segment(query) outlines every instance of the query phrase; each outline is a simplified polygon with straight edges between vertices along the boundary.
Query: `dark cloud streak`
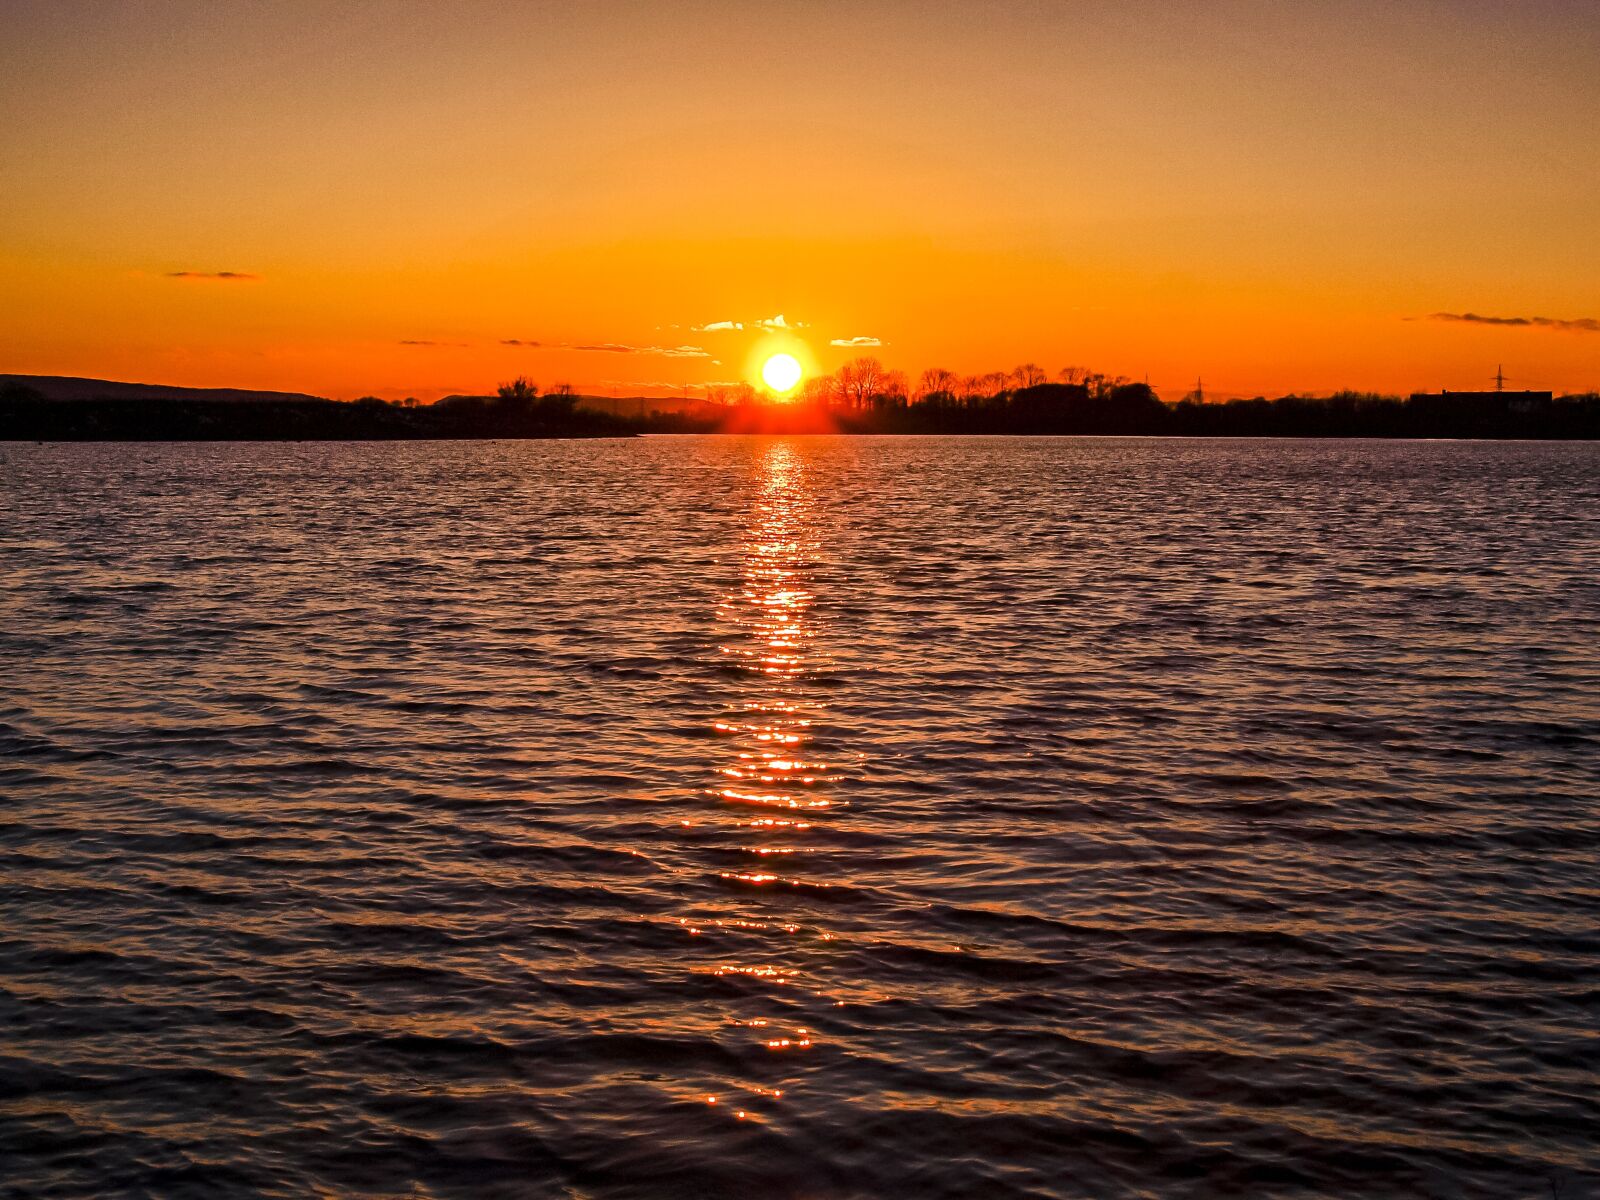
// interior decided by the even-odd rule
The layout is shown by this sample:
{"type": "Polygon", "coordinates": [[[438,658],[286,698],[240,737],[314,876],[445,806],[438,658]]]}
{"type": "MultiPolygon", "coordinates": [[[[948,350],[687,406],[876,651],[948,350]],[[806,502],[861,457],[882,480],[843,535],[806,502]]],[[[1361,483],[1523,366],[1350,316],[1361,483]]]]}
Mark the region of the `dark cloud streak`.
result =
{"type": "Polygon", "coordinates": [[[166,277],[174,279],[219,281],[240,282],[248,282],[259,281],[261,277],[255,274],[232,271],[205,272],[201,271],[184,270],[167,273],[166,277]]]}
{"type": "Polygon", "coordinates": [[[1540,328],[1571,332],[1600,333],[1600,319],[1593,318],[1559,319],[1535,316],[1531,317],[1517,316],[1506,317],[1482,315],[1470,312],[1460,313],[1435,312],[1429,315],[1426,320],[1507,327],[1540,328]]]}

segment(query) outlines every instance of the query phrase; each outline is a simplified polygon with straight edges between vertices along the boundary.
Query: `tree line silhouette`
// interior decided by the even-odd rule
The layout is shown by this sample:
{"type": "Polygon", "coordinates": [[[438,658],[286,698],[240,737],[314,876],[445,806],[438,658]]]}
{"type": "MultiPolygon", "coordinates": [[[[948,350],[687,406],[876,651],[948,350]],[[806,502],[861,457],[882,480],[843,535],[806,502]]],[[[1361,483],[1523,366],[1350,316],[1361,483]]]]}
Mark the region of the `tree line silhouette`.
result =
{"type": "MultiPolygon", "coordinates": [[[[1023,363],[1010,371],[964,376],[940,367],[923,370],[915,381],[871,357],[858,357],[831,374],[808,379],[790,403],[766,410],[764,420],[744,423],[750,427],[815,429],[820,415],[839,431],[866,433],[972,433],[1195,436],[1519,438],[1600,438],[1600,395],[1590,393],[1543,399],[1516,392],[1394,395],[1344,390],[1327,397],[1281,396],[1209,402],[1196,390],[1175,403],[1163,402],[1148,384],[1075,366],[1063,368],[1053,377],[1037,363],[1023,363]]],[[[711,431],[727,423],[716,414],[691,417],[659,412],[652,425],[660,430],[711,431]]],[[[744,385],[718,398],[738,409],[761,407],[761,398],[754,388],[744,385]]]]}
{"type": "Polygon", "coordinates": [[[871,357],[859,357],[831,375],[809,378],[794,398],[780,405],[748,384],[724,391],[695,406],[661,404],[626,416],[587,407],[567,383],[543,392],[526,376],[507,382],[493,396],[454,396],[433,404],[365,397],[357,401],[146,399],[53,400],[20,385],[0,389],[0,439],[79,440],[356,440],[584,437],[693,432],[798,432],[1432,438],[1600,438],[1600,394],[1467,393],[1396,396],[1346,390],[1327,397],[1289,396],[1209,402],[1194,392],[1175,403],[1164,402],[1148,384],[1072,366],[1050,375],[1031,362],[1008,371],[964,376],[936,367],[921,372],[915,382],[871,357]]]}

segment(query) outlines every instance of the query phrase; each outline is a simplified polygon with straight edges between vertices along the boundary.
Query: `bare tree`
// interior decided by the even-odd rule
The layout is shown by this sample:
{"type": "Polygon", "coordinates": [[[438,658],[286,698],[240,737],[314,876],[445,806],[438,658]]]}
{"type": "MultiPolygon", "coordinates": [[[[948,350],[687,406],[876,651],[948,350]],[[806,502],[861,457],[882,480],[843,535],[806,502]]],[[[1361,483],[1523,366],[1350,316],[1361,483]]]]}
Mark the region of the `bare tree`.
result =
{"type": "Polygon", "coordinates": [[[1066,366],[1059,371],[1057,377],[1058,381],[1067,385],[1077,385],[1083,383],[1088,373],[1087,368],[1080,366],[1066,366]]]}
{"type": "Polygon", "coordinates": [[[920,402],[939,405],[950,404],[956,397],[960,382],[955,373],[943,368],[928,368],[921,373],[915,398],[920,402]]]}
{"type": "Polygon", "coordinates": [[[860,409],[867,407],[873,397],[877,394],[884,371],[882,363],[875,358],[864,356],[842,366],[837,377],[840,391],[849,406],[860,409]]]}
{"type": "Polygon", "coordinates": [[[874,401],[881,407],[906,407],[908,400],[909,382],[905,373],[897,370],[889,370],[883,372],[879,379],[874,395],[874,401]]]}
{"type": "Polygon", "coordinates": [[[1047,376],[1043,368],[1032,362],[1021,364],[1014,368],[1010,374],[1010,382],[1018,389],[1037,386],[1046,382],[1047,376]]]}
{"type": "Polygon", "coordinates": [[[1089,374],[1084,381],[1093,397],[1099,399],[1104,397],[1114,390],[1131,382],[1126,376],[1108,376],[1102,373],[1096,372],[1089,374]]]}
{"type": "Polygon", "coordinates": [[[836,382],[832,376],[817,375],[807,378],[801,387],[800,398],[803,403],[820,407],[827,407],[834,399],[836,382]]]}

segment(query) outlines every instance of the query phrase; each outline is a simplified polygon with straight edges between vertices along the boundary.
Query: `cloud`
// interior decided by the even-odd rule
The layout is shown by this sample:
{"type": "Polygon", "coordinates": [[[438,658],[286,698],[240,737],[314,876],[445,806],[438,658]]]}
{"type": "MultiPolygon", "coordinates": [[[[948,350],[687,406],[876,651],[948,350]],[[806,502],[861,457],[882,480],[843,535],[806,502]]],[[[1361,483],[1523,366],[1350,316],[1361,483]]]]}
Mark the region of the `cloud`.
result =
{"type": "Polygon", "coordinates": [[[534,348],[540,348],[542,343],[535,340],[512,339],[501,339],[499,344],[503,346],[534,348]]]}
{"type": "Polygon", "coordinates": [[[403,346],[422,347],[436,347],[463,348],[468,347],[468,343],[438,341],[422,339],[402,339],[398,343],[403,346]]]}
{"type": "Polygon", "coordinates": [[[1458,313],[1439,312],[1428,315],[1427,320],[1495,326],[1541,328],[1572,332],[1583,332],[1600,333],[1600,319],[1593,318],[1559,319],[1535,316],[1531,317],[1518,316],[1506,317],[1480,315],[1472,312],[1458,313]]]}
{"type": "Polygon", "coordinates": [[[857,336],[849,338],[837,338],[830,341],[830,346],[844,348],[859,348],[878,347],[886,345],[880,338],[869,336],[857,336]]]}
{"type": "Polygon", "coordinates": [[[700,347],[686,345],[675,347],[646,346],[642,347],[613,343],[579,345],[571,348],[578,351],[629,354],[651,355],[678,358],[705,358],[710,357],[709,353],[700,347]]]}
{"type": "Polygon", "coordinates": [[[790,331],[807,328],[804,323],[788,321],[782,313],[772,317],[748,321],[742,320],[719,320],[691,326],[690,330],[698,333],[743,331],[748,328],[770,331],[790,331]]]}
{"type": "Polygon", "coordinates": [[[734,389],[750,386],[747,380],[707,381],[635,380],[603,379],[596,386],[600,388],[632,391],[645,389],[665,391],[671,394],[669,398],[680,398],[686,395],[690,399],[704,399],[709,391],[720,389],[734,389]]]}
{"type": "Polygon", "coordinates": [[[232,271],[205,272],[201,271],[184,270],[167,273],[166,277],[176,279],[214,281],[244,282],[257,281],[262,277],[255,274],[232,271]]]}
{"type": "Polygon", "coordinates": [[[599,386],[610,388],[639,388],[668,389],[674,392],[681,392],[686,389],[693,391],[702,389],[708,385],[697,382],[658,380],[633,380],[601,379],[599,386]]]}

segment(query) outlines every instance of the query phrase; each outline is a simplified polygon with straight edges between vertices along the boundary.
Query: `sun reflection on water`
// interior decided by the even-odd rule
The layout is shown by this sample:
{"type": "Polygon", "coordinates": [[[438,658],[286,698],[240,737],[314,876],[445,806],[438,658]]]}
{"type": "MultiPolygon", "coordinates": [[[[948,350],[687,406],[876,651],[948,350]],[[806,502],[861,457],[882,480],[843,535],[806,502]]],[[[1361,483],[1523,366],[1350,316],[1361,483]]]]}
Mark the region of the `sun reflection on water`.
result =
{"type": "MultiPolygon", "coordinates": [[[[816,503],[807,490],[805,461],[795,444],[778,439],[760,448],[755,499],[742,549],[741,581],[717,603],[721,675],[733,681],[734,696],[711,723],[718,749],[706,795],[712,810],[693,825],[721,836],[719,853],[749,865],[726,864],[711,875],[722,883],[738,911],[702,910],[680,921],[714,955],[699,970],[738,988],[736,1004],[745,1011],[728,1013],[729,1028],[751,1036],[745,1051],[775,1057],[812,1050],[817,1034],[802,1013],[834,1003],[821,993],[816,950],[836,937],[805,920],[795,906],[831,883],[821,877],[820,839],[845,802],[830,791],[838,776],[819,733],[829,725],[818,680],[832,667],[821,645],[814,580],[820,549],[811,535],[816,503]]],[[[802,1080],[795,1073],[776,1077],[763,1068],[760,1080],[716,1080],[705,1101],[733,1086],[771,1105],[802,1080]]]]}

